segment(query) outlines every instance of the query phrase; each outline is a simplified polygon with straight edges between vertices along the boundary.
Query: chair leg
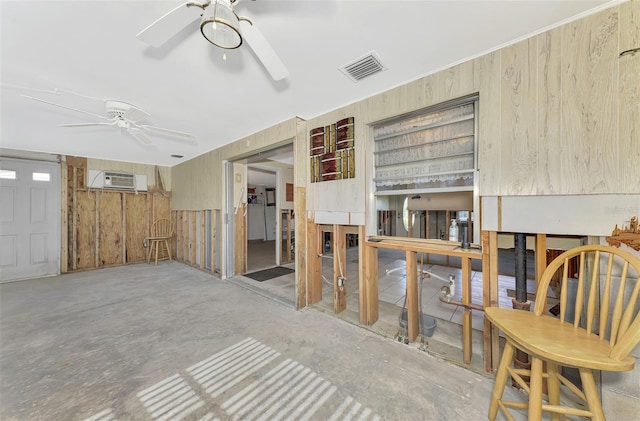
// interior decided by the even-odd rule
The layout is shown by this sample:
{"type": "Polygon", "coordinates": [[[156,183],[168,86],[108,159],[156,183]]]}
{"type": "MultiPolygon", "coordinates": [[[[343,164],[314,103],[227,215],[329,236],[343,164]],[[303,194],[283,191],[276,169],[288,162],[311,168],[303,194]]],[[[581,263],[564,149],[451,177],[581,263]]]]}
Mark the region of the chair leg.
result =
{"type": "Polygon", "coordinates": [[[160,244],[159,245],[160,241],[156,242],[155,255],[155,264],[157,267],[158,257],[158,251],[160,244]]]}
{"type": "Polygon", "coordinates": [[[531,356],[531,371],[529,395],[528,416],[528,420],[541,420],[542,416],[542,385],[543,381],[542,374],[543,362],[541,359],[531,356]]]}
{"type": "Polygon", "coordinates": [[[168,256],[170,262],[172,262],[172,258],[170,244],[168,240],[165,240],[165,243],[168,256]]]}
{"type": "Polygon", "coordinates": [[[153,250],[155,243],[154,241],[150,241],[149,244],[149,249],[147,257],[147,263],[150,263],[151,258],[153,251],[153,250]]]}
{"type": "MultiPolygon", "coordinates": [[[[556,375],[559,369],[558,365],[550,362],[546,362],[548,376],[547,381],[547,386],[549,401],[550,405],[560,405],[560,383],[558,378],[556,375]]],[[[552,413],[551,418],[552,421],[557,421],[561,419],[560,414],[552,413]]]]}
{"type": "Polygon", "coordinates": [[[592,420],[597,421],[604,421],[605,417],[601,405],[600,399],[593,375],[591,370],[584,368],[579,369],[582,386],[584,392],[589,410],[593,413],[592,420]]]}
{"type": "Polygon", "coordinates": [[[508,367],[512,362],[514,351],[513,345],[507,341],[505,345],[498,369],[496,373],[495,382],[491,398],[489,413],[489,420],[494,421],[496,418],[499,407],[499,402],[502,398],[507,380],[508,376],[508,367]]]}

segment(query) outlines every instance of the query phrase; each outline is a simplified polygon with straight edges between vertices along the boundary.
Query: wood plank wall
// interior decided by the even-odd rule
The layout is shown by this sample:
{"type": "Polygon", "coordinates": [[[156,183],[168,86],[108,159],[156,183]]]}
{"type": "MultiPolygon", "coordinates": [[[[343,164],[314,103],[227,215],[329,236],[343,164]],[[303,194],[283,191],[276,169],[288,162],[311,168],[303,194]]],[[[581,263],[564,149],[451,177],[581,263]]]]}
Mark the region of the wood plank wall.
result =
{"type": "Polygon", "coordinates": [[[170,217],[170,192],[158,191],[152,188],[147,192],[90,189],[86,189],[86,158],[67,157],[66,173],[66,186],[67,242],[61,248],[66,254],[66,268],[62,268],[63,272],[89,269],[145,261],[147,249],[143,245],[144,238],[149,235],[150,227],[155,219],[170,217]]]}
{"type": "Polygon", "coordinates": [[[218,272],[217,262],[217,211],[199,210],[195,211],[191,210],[175,210],[171,212],[171,219],[174,223],[175,238],[172,244],[175,259],[184,263],[195,266],[203,270],[214,272],[218,272]],[[210,227],[210,239],[207,238],[207,212],[211,212],[210,227]],[[212,263],[208,269],[206,264],[208,257],[212,263]],[[210,242],[209,250],[207,247],[207,239],[210,242]],[[211,256],[206,256],[208,251],[211,256]]]}

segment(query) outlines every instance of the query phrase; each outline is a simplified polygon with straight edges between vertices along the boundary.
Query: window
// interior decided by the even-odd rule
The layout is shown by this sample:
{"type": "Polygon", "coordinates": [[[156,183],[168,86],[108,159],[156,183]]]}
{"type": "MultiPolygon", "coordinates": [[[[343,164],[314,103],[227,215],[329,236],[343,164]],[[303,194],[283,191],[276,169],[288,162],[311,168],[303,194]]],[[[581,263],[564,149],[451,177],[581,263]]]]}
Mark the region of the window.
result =
{"type": "Polygon", "coordinates": [[[50,180],[50,174],[48,173],[44,173],[34,172],[33,174],[32,172],[32,177],[33,181],[44,181],[49,182],[50,180]]]}
{"type": "Polygon", "coordinates": [[[471,96],[384,121],[373,126],[373,179],[379,230],[390,236],[415,236],[432,239],[447,239],[451,221],[455,219],[461,231],[467,229],[471,239],[476,238],[477,227],[473,223],[475,175],[476,171],[476,151],[477,133],[476,115],[478,96],[471,96]],[[398,215],[398,227],[391,223],[394,215],[398,215]]]}
{"type": "Polygon", "coordinates": [[[0,179],[6,179],[15,180],[16,178],[16,172],[12,170],[0,170],[0,179]]]}
{"type": "Polygon", "coordinates": [[[376,194],[392,194],[414,192],[472,190],[474,185],[475,161],[475,97],[456,104],[443,106],[414,115],[407,116],[374,126],[374,178],[376,194]]]}

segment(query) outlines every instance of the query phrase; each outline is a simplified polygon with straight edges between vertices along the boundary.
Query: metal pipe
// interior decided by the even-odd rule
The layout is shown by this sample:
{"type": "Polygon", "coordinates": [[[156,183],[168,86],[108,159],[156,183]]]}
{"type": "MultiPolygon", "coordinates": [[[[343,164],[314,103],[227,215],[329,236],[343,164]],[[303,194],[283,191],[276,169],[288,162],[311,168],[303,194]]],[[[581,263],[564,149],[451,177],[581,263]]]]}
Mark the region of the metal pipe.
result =
{"type": "Polygon", "coordinates": [[[515,296],[516,300],[522,303],[527,302],[527,290],[526,285],[527,281],[526,268],[526,234],[517,233],[514,234],[515,248],[515,296]]]}
{"type": "Polygon", "coordinates": [[[449,286],[443,286],[440,293],[439,298],[440,301],[447,304],[450,304],[460,306],[472,310],[484,311],[484,308],[480,306],[472,304],[465,304],[461,302],[456,300],[452,300],[450,295],[449,286]]]}

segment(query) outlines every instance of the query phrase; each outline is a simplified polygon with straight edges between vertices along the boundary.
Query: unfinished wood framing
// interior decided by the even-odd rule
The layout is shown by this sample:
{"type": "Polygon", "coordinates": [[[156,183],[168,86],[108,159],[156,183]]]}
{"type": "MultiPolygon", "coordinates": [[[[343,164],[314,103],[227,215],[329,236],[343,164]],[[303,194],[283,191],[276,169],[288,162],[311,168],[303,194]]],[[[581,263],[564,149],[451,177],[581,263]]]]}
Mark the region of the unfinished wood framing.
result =
{"type": "MultiPolygon", "coordinates": [[[[471,310],[468,306],[463,309],[462,323],[463,349],[463,362],[470,365],[472,356],[472,327],[471,310]]],[[[471,259],[464,257],[461,259],[462,281],[462,303],[466,306],[471,305],[471,259]]]]}
{"type": "Polygon", "coordinates": [[[373,325],[378,319],[379,314],[378,305],[378,259],[377,248],[367,245],[364,240],[366,231],[365,226],[361,226],[359,231],[361,236],[359,239],[359,248],[364,256],[360,264],[360,268],[362,275],[360,279],[359,314],[360,322],[369,326],[373,325]]]}
{"type": "Polygon", "coordinates": [[[182,240],[183,238],[182,245],[182,258],[183,262],[188,262],[189,258],[189,227],[190,211],[183,211],[183,219],[182,240]]]}
{"type": "Polygon", "coordinates": [[[547,249],[546,234],[536,234],[535,257],[535,269],[536,291],[538,283],[539,282],[543,273],[547,266],[547,249]]]}
{"type": "MultiPolygon", "coordinates": [[[[488,253],[490,261],[489,264],[490,271],[489,275],[490,301],[490,306],[495,307],[499,306],[498,295],[498,245],[497,232],[491,231],[489,234],[489,240],[488,253]]],[[[492,370],[496,370],[500,361],[500,350],[499,331],[493,324],[491,327],[491,364],[492,370]]],[[[483,281],[487,275],[483,273],[483,281]]]]}
{"type": "Polygon", "coordinates": [[[148,220],[148,211],[147,213],[148,201],[147,196],[142,194],[134,195],[125,194],[126,200],[124,205],[125,211],[125,220],[126,232],[125,236],[126,240],[126,262],[132,262],[146,260],[146,252],[144,246],[144,240],[150,230],[147,228],[148,220]],[[144,230],[140,230],[140,226],[144,226],[144,230]]]}
{"type": "Polygon", "coordinates": [[[322,263],[321,258],[323,247],[320,225],[316,225],[312,219],[308,219],[307,224],[307,265],[306,269],[307,283],[307,304],[310,305],[321,301],[322,297],[322,263]]]}
{"type": "Polygon", "coordinates": [[[199,265],[200,269],[204,269],[206,261],[206,221],[205,210],[200,211],[200,263],[199,265]]]}
{"type": "Polygon", "coordinates": [[[190,211],[190,221],[189,256],[189,261],[191,265],[196,265],[197,261],[196,255],[197,251],[197,240],[196,227],[197,211],[190,211]]]}
{"type": "Polygon", "coordinates": [[[78,223],[77,212],[77,168],[68,166],[67,172],[71,171],[71,184],[70,189],[71,199],[69,202],[69,207],[68,216],[70,219],[69,228],[71,231],[70,239],[71,243],[70,257],[71,263],[70,270],[77,270],[77,235],[78,231],[77,229],[78,223]]]}
{"type": "Polygon", "coordinates": [[[183,211],[176,211],[176,248],[175,246],[176,254],[176,259],[182,261],[183,259],[183,241],[184,243],[183,234],[183,211]]]}
{"type": "Polygon", "coordinates": [[[61,162],[61,192],[60,199],[61,221],[60,239],[61,241],[60,264],[60,272],[63,273],[67,272],[69,267],[69,241],[68,237],[69,233],[69,221],[68,212],[69,208],[68,199],[68,170],[66,162],[61,162]]]}
{"type": "Polygon", "coordinates": [[[101,195],[96,194],[94,206],[94,219],[96,223],[94,231],[94,241],[93,243],[94,247],[93,251],[94,255],[94,267],[99,267],[100,240],[100,230],[99,215],[100,203],[101,195]]]}
{"type": "MultiPolygon", "coordinates": [[[[486,372],[490,372],[492,368],[491,326],[490,321],[486,318],[484,318],[483,325],[483,343],[484,369],[486,372]]],[[[482,270],[483,274],[489,274],[491,270],[490,263],[489,248],[489,233],[485,231],[481,232],[482,260],[482,270]]],[[[483,277],[482,293],[483,291],[483,300],[482,304],[485,308],[491,306],[491,295],[490,282],[488,282],[483,277]]]]}
{"type": "Polygon", "coordinates": [[[417,252],[412,250],[406,250],[406,290],[407,312],[407,335],[410,341],[414,341],[417,337],[419,330],[418,292],[417,273],[417,252]]]}
{"type": "Polygon", "coordinates": [[[86,174],[86,159],[70,157],[63,166],[62,211],[62,218],[61,272],[124,264],[146,260],[146,253],[143,240],[149,235],[151,217],[162,218],[170,218],[170,195],[166,192],[155,193],[100,189],[87,189],[85,180],[86,174]]]}
{"type": "MultiPolygon", "coordinates": [[[[377,248],[387,248],[406,251],[407,319],[407,329],[409,339],[414,341],[418,334],[417,259],[417,253],[427,253],[461,258],[462,264],[462,305],[466,306],[463,318],[463,332],[462,339],[463,359],[467,365],[471,362],[472,349],[471,334],[471,274],[471,259],[483,259],[483,254],[476,245],[467,250],[461,249],[460,243],[426,239],[373,236],[363,243],[376,251],[370,252],[377,254],[377,248]]],[[[370,307],[377,312],[378,304],[377,297],[370,296],[369,291],[371,286],[367,284],[367,299],[363,307],[370,307]]],[[[371,266],[376,259],[368,254],[367,267],[371,266]]]]}
{"type": "Polygon", "coordinates": [[[333,279],[334,291],[334,313],[340,313],[346,309],[346,297],[347,293],[346,274],[346,236],[345,227],[341,225],[334,225],[333,228],[333,263],[334,275],[333,279]]]}
{"type": "Polygon", "coordinates": [[[216,265],[217,255],[217,217],[216,210],[211,210],[211,271],[215,273],[217,269],[216,265]]]}

